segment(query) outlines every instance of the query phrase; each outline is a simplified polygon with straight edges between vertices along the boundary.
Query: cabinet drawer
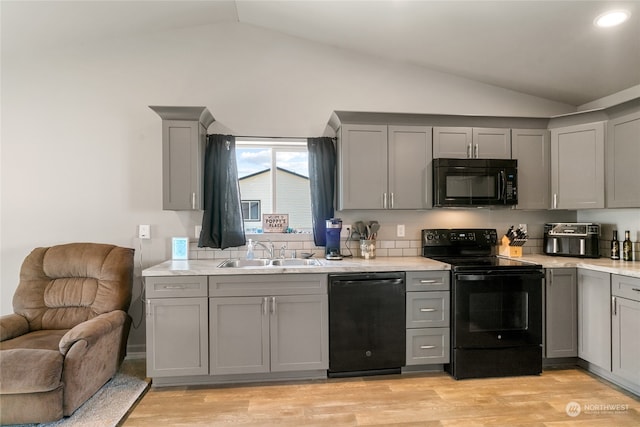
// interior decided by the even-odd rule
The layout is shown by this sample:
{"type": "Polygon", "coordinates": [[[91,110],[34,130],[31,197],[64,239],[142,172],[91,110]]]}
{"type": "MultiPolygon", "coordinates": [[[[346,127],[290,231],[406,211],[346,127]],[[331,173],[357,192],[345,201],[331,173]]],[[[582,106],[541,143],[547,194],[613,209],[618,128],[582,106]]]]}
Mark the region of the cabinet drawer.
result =
{"type": "Polygon", "coordinates": [[[169,277],[145,277],[145,290],[147,298],[191,297],[207,297],[207,276],[171,276],[169,277]]]}
{"type": "Polygon", "coordinates": [[[640,301],[640,278],[633,278],[635,277],[617,275],[613,274],[611,277],[612,295],[626,298],[637,301],[640,301]]]}
{"type": "Polygon", "coordinates": [[[450,286],[450,272],[447,270],[437,270],[434,271],[406,272],[406,291],[420,291],[443,290],[449,290],[450,286]]]}
{"type": "Polygon", "coordinates": [[[408,329],[406,333],[407,342],[406,365],[441,364],[445,364],[450,362],[450,333],[449,328],[427,328],[423,329],[408,329]]]}
{"type": "Polygon", "coordinates": [[[260,274],[258,275],[240,275],[236,276],[232,275],[209,276],[209,296],[265,296],[316,294],[327,294],[327,274],[260,274]]]}
{"type": "Polygon", "coordinates": [[[450,293],[447,291],[437,291],[433,292],[406,292],[406,328],[443,327],[449,326],[450,306],[450,293]]]}

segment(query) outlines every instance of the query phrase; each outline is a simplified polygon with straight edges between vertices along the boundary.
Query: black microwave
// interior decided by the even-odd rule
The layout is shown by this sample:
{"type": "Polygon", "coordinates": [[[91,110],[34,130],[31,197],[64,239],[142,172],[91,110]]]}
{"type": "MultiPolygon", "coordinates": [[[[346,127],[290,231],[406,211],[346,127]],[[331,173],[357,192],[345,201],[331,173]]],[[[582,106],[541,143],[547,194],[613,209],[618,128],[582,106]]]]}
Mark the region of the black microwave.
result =
{"type": "Polygon", "coordinates": [[[433,160],[433,207],[471,207],[516,205],[518,201],[517,194],[517,160],[507,159],[468,159],[438,158],[433,160]]]}

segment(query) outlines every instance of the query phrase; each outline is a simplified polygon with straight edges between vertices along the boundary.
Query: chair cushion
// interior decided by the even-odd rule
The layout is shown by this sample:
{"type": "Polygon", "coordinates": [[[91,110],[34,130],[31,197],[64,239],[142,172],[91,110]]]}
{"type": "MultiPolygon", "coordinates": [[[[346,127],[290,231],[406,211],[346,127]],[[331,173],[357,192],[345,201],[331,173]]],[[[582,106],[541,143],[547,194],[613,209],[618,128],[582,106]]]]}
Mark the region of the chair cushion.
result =
{"type": "Polygon", "coordinates": [[[2,372],[2,380],[0,384],[0,394],[20,394],[52,391],[61,385],[63,362],[63,357],[59,351],[36,349],[12,349],[10,350],[0,350],[0,372],[2,372]]]}
{"type": "MultiPolygon", "coordinates": [[[[67,332],[69,330],[63,329],[65,330],[43,330],[31,332],[12,339],[0,342],[0,350],[21,349],[35,349],[48,350],[60,352],[59,345],[62,338],[67,332]]],[[[4,371],[2,374],[2,378],[4,381],[4,371]]]]}
{"type": "Polygon", "coordinates": [[[35,248],[24,260],[20,274],[20,282],[13,298],[14,311],[27,319],[31,331],[43,329],[70,329],[82,322],[113,310],[127,311],[131,300],[133,267],[133,249],[124,248],[106,244],[88,243],[73,243],[43,248],[35,248]]]}

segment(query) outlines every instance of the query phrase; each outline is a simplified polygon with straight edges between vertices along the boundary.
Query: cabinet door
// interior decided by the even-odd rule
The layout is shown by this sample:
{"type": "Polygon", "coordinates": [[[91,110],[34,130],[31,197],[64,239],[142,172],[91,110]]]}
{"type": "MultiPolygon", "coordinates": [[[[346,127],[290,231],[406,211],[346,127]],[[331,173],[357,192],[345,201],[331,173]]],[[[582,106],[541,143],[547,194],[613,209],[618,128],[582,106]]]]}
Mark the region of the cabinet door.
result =
{"type": "Polygon", "coordinates": [[[271,372],[328,369],[328,295],[297,295],[295,296],[279,296],[270,298],[271,323],[271,372]]]}
{"type": "Polygon", "coordinates": [[[439,327],[448,327],[450,314],[450,293],[447,290],[438,292],[406,292],[406,328],[412,328],[439,327]]]}
{"type": "Polygon", "coordinates": [[[205,133],[200,132],[201,124],[197,121],[163,120],[163,210],[194,210],[203,208],[202,194],[203,182],[203,162],[205,138],[205,133]]]}
{"type": "Polygon", "coordinates": [[[604,122],[587,124],[555,129],[551,129],[551,153],[552,209],[583,209],[604,208],[604,122]]]}
{"type": "Polygon", "coordinates": [[[614,374],[618,375],[631,382],[640,385],[640,340],[638,336],[640,328],[640,302],[631,300],[624,298],[616,297],[615,300],[614,312],[612,318],[612,370],[614,374]]]}
{"type": "Polygon", "coordinates": [[[430,127],[406,126],[389,126],[388,133],[388,190],[390,194],[388,206],[392,209],[424,209],[432,207],[432,136],[430,127]]]}
{"type": "Polygon", "coordinates": [[[550,140],[549,131],[542,129],[512,129],[512,157],[518,161],[518,200],[517,209],[548,209],[550,205],[550,140]]]}
{"type": "Polygon", "coordinates": [[[236,374],[269,372],[269,301],[267,297],[225,297],[223,298],[210,298],[210,313],[209,318],[211,334],[210,362],[212,374],[236,374]]]}
{"type": "Polygon", "coordinates": [[[472,158],[472,128],[460,127],[433,127],[433,158],[472,158]]]}
{"type": "Polygon", "coordinates": [[[578,356],[587,361],[607,370],[611,370],[611,309],[610,274],[582,269],[578,269],[578,356]]]}
{"type": "Polygon", "coordinates": [[[384,197],[388,197],[387,190],[387,125],[342,125],[340,132],[340,138],[338,142],[338,209],[382,209],[386,207],[384,197]]]}
{"type": "Polygon", "coordinates": [[[578,315],[576,272],[574,268],[546,269],[546,289],[545,298],[546,302],[545,337],[545,353],[547,358],[566,357],[578,357],[577,325],[578,315]]]}
{"type": "Polygon", "coordinates": [[[511,159],[511,136],[510,129],[500,128],[473,128],[472,134],[472,158],[498,159],[511,159]]]}
{"type": "Polygon", "coordinates": [[[198,298],[172,298],[147,300],[146,334],[147,350],[147,376],[152,377],[164,377],[208,374],[208,334],[207,311],[207,297],[198,298]]]}
{"type": "Polygon", "coordinates": [[[607,207],[640,207],[640,169],[637,164],[640,157],[640,112],[639,112],[609,121],[607,127],[608,135],[606,143],[607,179],[607,207]]]}

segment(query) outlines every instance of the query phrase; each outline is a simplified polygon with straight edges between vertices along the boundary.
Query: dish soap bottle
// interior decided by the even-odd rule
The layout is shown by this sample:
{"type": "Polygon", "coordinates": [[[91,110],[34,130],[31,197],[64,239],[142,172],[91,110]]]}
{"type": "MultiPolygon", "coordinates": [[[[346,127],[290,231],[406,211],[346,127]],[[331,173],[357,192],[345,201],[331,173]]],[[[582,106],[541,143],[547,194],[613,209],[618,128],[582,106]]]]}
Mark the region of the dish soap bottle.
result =
{"type": "Polygon", "coordinates": [[[247,249],[246,258],[247,260],[251,260],[254,259],[254,246],[252,240],[253,239],[249,239],[249,244],[248,242],[247,249]]]}
{"type": "Polygon", "coordinates": [[[632,246],[630,238],[630,231],[626,230],[628,231],[625,231],[625,239],[623,242],[623,251],[622,249],[623,256],[623,260],[626,261],[631,261],[632,255],[632,246]]]}
{"type": "Polygon", "coordinates": [[[617,230],[613,230],[613,239],[611,242],[611,251],[610,258],[613,260],[619,260],[620,258],[620,248],[618,238],[617,230]]]}

